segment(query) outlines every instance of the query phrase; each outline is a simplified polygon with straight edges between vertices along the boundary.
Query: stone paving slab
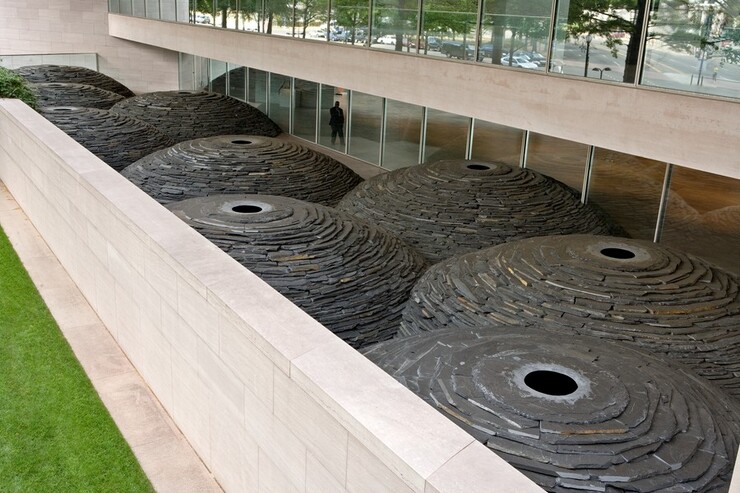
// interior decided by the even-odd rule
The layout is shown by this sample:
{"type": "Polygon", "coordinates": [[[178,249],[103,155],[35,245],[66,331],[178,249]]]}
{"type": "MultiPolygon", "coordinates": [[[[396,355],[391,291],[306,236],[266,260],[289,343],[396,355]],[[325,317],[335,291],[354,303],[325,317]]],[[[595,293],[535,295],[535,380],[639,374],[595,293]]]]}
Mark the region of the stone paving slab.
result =
{"type": "Polygon", "coordinates": [[[155,489],[158,493],[219,493],[223,491],[173,422],[82,295],[8,191],[0,181],[0,223],[48,307],[102,400],[136,456],[155,489]]]}

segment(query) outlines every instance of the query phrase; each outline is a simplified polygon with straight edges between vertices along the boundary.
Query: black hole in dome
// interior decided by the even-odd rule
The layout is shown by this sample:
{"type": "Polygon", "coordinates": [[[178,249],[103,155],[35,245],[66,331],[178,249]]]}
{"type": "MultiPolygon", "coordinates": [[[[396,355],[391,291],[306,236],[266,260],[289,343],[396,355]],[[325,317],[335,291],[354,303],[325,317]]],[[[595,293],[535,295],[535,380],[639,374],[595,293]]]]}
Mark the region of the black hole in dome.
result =
{"type": "Polygon", "coordinates": [[[244,204],[242,205],[233,206],[232,211],[239,213],[257,213],[262,211],[263,210],[260,206],[244,204]]]}
{"type": "Polygon", "coordinates": [[[231,143],[236,144],[243,145],[250,144],[253,142],[246,140],[232,140],[231,143]]]}
{"type": "Polygon", "coordinates": [[[53,108],[52,111],[57,112],[69,112],[73,110],[70,108],[65,108],[59,107],[57,108],[53,108]]]}
{"type": "Polygon", "coordinates": [[[178,91],[178,93],[176,94],[183,95],[187,95],[191,93],[187,91],[178,91]]]}
{"type": "Polygon", "coordinates": [[[480,164],[471,164],[466,166],[468,167],[466,168],[473,170],[487,170],[491,169],[490,166],[488,166],[480,164]]]}
{"type": "Polygon", "coordinates": [[[543,394],[554,396],[563,396],[571,394],[577,390],[578,386],[574,379],[564,374],[547,370],[537,370],[531,372],[525,376],[524,383],[532,389],[543,394]]]}
{"type": "Polygon", "coordinates": [[[616,259],[630,259],[635,257],[634,253],[628,250],[620,248],[604,248],[599,252],[605,256],[616,259]]]}

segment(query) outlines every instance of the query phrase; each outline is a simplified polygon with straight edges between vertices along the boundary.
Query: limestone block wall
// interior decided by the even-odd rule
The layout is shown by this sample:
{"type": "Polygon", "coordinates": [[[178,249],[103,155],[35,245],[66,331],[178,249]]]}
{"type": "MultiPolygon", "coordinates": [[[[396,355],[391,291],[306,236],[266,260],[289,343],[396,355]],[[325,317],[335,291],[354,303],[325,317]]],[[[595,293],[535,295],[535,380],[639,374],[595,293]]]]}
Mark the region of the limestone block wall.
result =
{"type": "Polygon", "coordinates": [[[97,53],[100,71],[118,80],[136,93],[178,89],[178,55],[174,52],[108,36],[107,22],[108,8],[107,0],[26,0],[22,2],[4,1],[0,3],[0,51],[0,55],[68,54],[81,53],[97,53]]]}
{"type": "Polygon", "coordinates": [[[542,493],[538,487],[423,402],[184,223],[35,112],[17,100],[0,100],[0,177],[212,473],[227,492],[302,493],[542,493]]]}

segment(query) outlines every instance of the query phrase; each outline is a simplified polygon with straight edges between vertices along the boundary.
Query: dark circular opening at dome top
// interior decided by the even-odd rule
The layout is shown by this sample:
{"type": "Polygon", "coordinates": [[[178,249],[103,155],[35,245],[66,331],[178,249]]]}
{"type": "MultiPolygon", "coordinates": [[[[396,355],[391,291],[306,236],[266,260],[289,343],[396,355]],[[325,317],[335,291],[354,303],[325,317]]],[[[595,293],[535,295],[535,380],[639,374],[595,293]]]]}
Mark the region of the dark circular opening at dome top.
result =
{"type": "Polygon", "coordinates": [[[236,144],[243,145],[250,144],[253,142],[246,140],[236,139],[238,140],[232,140],[231,143],[236,144]]]}
{"type": "Polygon", "coordinates": [[[525,385],[534,390],[543,394],[554,396],[563,396],[571,394],[578,389],[578,385],[574,379],[564,374],[547,370],[537,370],[529,373],[525,376],[524,381],[525,385]]]}
{"type": "Polygon", "coordinates": [[[605,248],[599,251],[604,256],[616,259],[630,259],[635,257],[634,253],[628,250],[620,248],[613,248],[605,248]]]}
{"type": "Polygon", "coordinates": [[[187,91],[178,91],[177,94],[182,95],[188,95],[192,93],[188,91],[187,91]]]}
{"type": "Polygon", "coordinates": [[[72,111],[72,108],[66,107],[55,107],[57,108],[52,108],[52,111],[57,112],[68,112],[72,111]]]}
{"type": "Polygon", "coordinates": [[[232,211],[239,213],[244,213],[249,214],[261,212],[263,210],[260,206],[245,204],[233,206],[232,211]]]}
{"type": "Polygon", "coordinates": [[[491,169],[491,167],[486,165],[480,164],[470,164],[466,166],[468,167],[466,168],[473,170],[487,170],[491,169]]]}

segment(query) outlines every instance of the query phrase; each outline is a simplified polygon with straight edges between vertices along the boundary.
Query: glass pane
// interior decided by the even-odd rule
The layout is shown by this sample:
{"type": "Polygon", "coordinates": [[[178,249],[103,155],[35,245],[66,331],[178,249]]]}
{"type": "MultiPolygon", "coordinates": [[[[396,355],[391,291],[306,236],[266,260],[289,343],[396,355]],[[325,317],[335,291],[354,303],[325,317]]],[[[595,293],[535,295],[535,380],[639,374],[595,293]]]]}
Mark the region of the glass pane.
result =
{"type": "Polygon", "coordinates": [[[193,14],[193,22],[199,24],[207,24],[214,25],[214,7],[213,0],[193,0],[192,6],[193,14]]]}
{"type": "Polygon", "coordinates": [[[397,51],[415,52],[418,42],[417,35],[418,9],[418,2],[413,0],[375,0],[373,4],[373,30],[372,35],[373,47],[390,49],[397,51]]]}
{"type": "Polygon", "coordinates": [[[645,0],[626,0],[622,2],[569,1],[563,0],[558,5],[551,69],[554,72],[600,79],[633,83],[639,55],[639,49],[646,4],[645,0]]]}
{"type": "Polygon", "coordinates": [[[477,1],[465,0],[453,2],[436,0],[429,2],[424,2],[423,6],[422,29],[425,47],[430,46],[422,50],[422,53],[437,56],[443,56],[465,60],[473,60],[475,56],[477,9],[477,1]],[[440,51],[435,51],[437,46],[440,51]]]}
{"type": "Polygon", "coordinates": [[[132,0],[133,16],[140,17],[145,17],[146,11],[145,0],[132,0]]]}
{"type": "Polygon", "coordinates": [[[519,165],[522,142],[524,131],[522,130],[481,120],[474,120],[473,144],[471,157],[474,159],[503,162],[511,166],[518,167],[519,165]]]}
{"type": "MultiPolygon", "coordinates": [[[[148,18],[159,19],[159,0],[145,0],[146,11],[146,15],[148,18]]],[[[169,1],[165,0],[163,1],[169,1]]]]}
{"type": "Polygon", "coordinates": [[[534,133],[531,132],[527,160],[527,168],[537,171],[560,181],[577,190],[582,191],[583,180],[587,159],[588,149],[587,145],[534,133]]]}
{"type": "Polygon", "coordinates": [[[374,164],[379,164],[380,148],[381,125],[383,106],[383,98],[359,92],[353,91],[351,98],[352,109],[350,136],[348,154],[374,164]]]}
{"type": "Polygon", "coordinates": [[[444,159],[465,159],[466,151],[468,134],[471,123],[471,118],[428,108],[427,115],[426,142],[423,162],[428,163],[444,159]]]}
{"type": "Polygon", "coordinates": [[[286,132],[290,133],[290,114],[291,88],[291,78],[280,74],[271,73],[269,78],[270,82],[270,86],[269,109],[268,116],[286,132]]]}
{"type": "Polygon", "coordinates": [[[215,5],[215,25],[222,28],[227,28],[236,29],[238,21],[237,10],[237,0],[216,0],[215,5]]]}
{"type": "Polygon", "coordinates": [[[182,0],[160,0],[160,17],[162,20],[173,21],[177,21],[177,14],[176,10],[180,8],[184,9],[185,14],[185,18],[187,18],[187,3],[182,0]]]}
{"type": "Polygon", "coordinates": [[[293,0],[286,1],[280,0],[263,0],[264,13],[259,18],[259,23],[258,30],[264,33],[278,35],[290,35],[292,23],[293,9],[293,0]]]}
{"type": "Polygon", "coordinates": [[[331,118],[330,110],[338,101],[343,110],[345,119],[345,123],[342,129],[342,134],[346,133],[347,110],[349,103],[349,95],[342,88],[330,85],[323,85],[322,83],[320,90],[319,134],[319,144],[326,146],[335,148],[344,152],[345,146],[341,144],[341,139],[337,139],[339,128],[337,124],[337,135],[335,135],[335,140],[336,144],[332,144],[331,137],[333,130],[330,124],[331,118]]]}
{"type": "Polygon", "coordinates": [[[246,68],[238,65],[228,64],[229,70],[228,74],[229,80],[229,86],[228,95],[246,102],[246,68]]]}
{"type": "Polygon", "coordinates": [[[682,167],[673,166],[668,206],[666,212],[661,244],[699,256],[736,275],[740,274],[740,206],[740,180],[725,177],[682,167]]]}
{"type": "MultiPolygon", "coordinates": [[[[177,22],[185,22],[185,23],[189,22],[189,0],[176,0],[176,11],[175,13],[177,22]]],[[[163,11],[163,19],[165,15],[164,12],[165,12],[164,5],[162,5],[163,11]]]]}
{"type": "Polygon", "coordinates": [[[210,70],[209,75],[210,79],[209,90],[213,92],[217,92],[221,94],[227,94],[226,77],[226,71],[227,69],[226,62],[215,60],[210,60],[210,70]]]}
{"type": "Polygon", "coordinates": [[[183,90],[201,90],[208,87],[209,83],[208,75],[209,71],[209,60],[206,58],[180,53],[179,64],[179,88],[183,90]]]}
{"type": "Polygon", "coordinates": [[[133,13],[133,5],[132,0],[121,0],[119,1],[120,13],[123,14],[128,15],[132,15],[133,13]]]}
{"type": "Polygon", "coordinates": [[[646,85],[732,97],[740,97],[740,32],[737,5],[729,2],[659,2],[651,15],[641,83],[646,85]]]}
{"type": "Polygon", "coordinates": [[[251,68],[248,68],[248,102],[259,109],[266,114],[267,110],[266,104],[267,100],[267,73],[263,71],[251,68]]]}
{"type": "Polygon", "coordinates": [[[613,220],[622,226],[632,238],[647,240],[653,240],[660,202],[663,181],[666,167],[665,163],[655,161],[603,149],[597,149],[592,174],[589,202],[598,205],[611,216],[613,220]]]}
{"type": "Polygon", "coordinates": [[[332,7],[330,28],[328,33],[329,41],[336,42],[355,44],[365,44],[368,35],[369,7],[369,0],[337,0],[330,3],[332,7]]]}
{"type": "Polygon", "coordinates": [[[120,11],[119,0],[109,0],[108,4],[109,6],[109,12],[112,13],[119,13],[120,11]]]}
{"type": "Polygon", "coordinates": [[[314,142],[316,138],[316,124],[319,84],[314,82],[307,81],[299,79],[295,79],[294,104],[294,123],[293,134],[304,139],[314,142]]]}
{"type": "Polygon", "coordinates": [[[386,105],[386,123],[382,167],[391,170],[418,164],[423,114],[423,107],[388,99],[386,105]]]}
{"type": "Polygon", "coordinates": [[[550,0],[533,0],[525,2],[502,2],[498,0],[484,0],[479,52],[479,60],[483,62],[522,68],[545,70],[546,62],[548,37],[550,30],[550,16],[552,5],[550,0]]]}

